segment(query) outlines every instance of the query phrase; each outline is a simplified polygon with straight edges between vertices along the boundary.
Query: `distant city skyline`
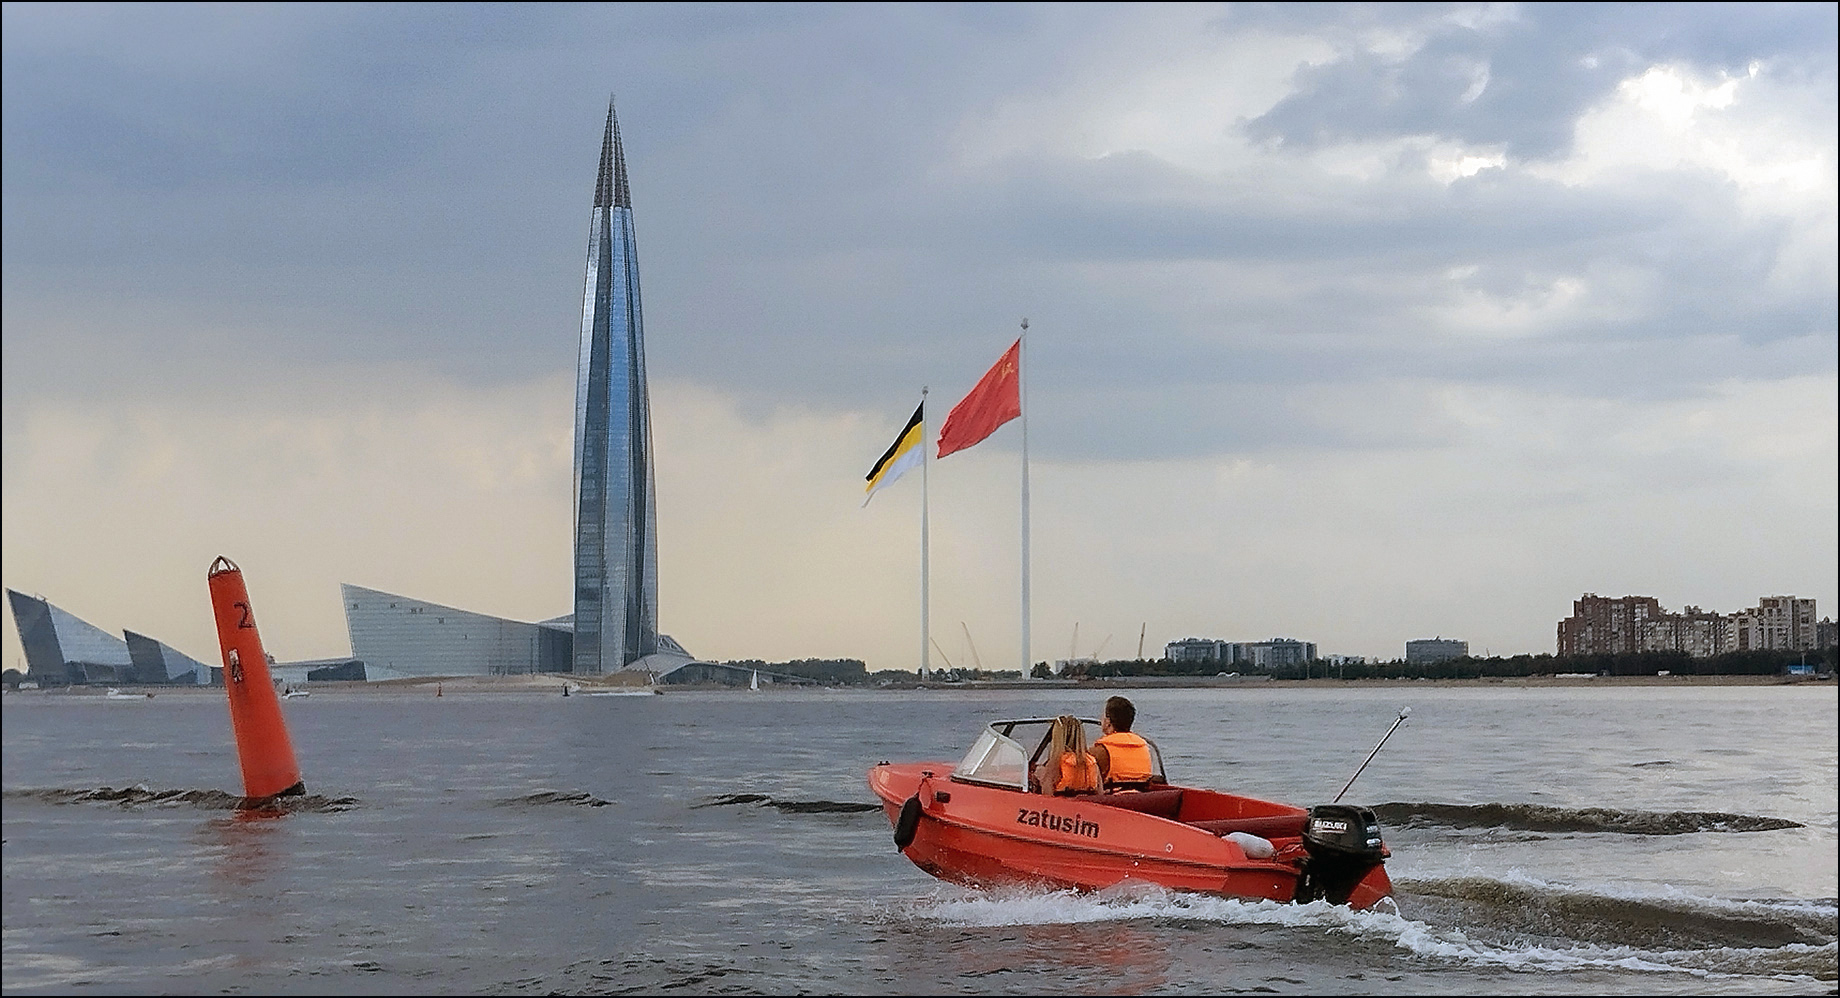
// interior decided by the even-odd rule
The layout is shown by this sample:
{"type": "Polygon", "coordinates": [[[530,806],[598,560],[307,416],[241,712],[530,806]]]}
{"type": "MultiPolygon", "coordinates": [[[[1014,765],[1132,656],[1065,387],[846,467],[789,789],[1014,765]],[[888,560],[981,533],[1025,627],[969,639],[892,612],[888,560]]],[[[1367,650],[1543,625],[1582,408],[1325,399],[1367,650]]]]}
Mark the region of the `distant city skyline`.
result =
{"type": "MultiPolygon", "coordinates": [[[[642,207],[658,628],[710,661],[861,657],[871,670],[917,666],[919,480],[907,475],[862,507],[862,476],[927,389],[942,407],[963,396],[1028,317],[1027,419],[1031,476],[1032,660],[1051,661],[1211,634],[1250,640],[1295,634],[1330,654],[1395,658],[1405,641],[1450,633],[1491,654],[1544,653],[1580,593],[1639,594],[1729,612],[1779,593],[1840,607],[1840,413],[1836,7],[1829,5],[579,6],[0,6],[0,584],[208,661],[216,645],[204,573],[220,553],[242,566],[271,652],[288,661],[348,655],[341,583],[515,620],[548,621],[574,605],[574,405],[581,310],[583,173],[613,90],[642,207]]],[[[1018,660],[1017,425],[931,469],[931,635],[953,662],[1018,660]]]]}

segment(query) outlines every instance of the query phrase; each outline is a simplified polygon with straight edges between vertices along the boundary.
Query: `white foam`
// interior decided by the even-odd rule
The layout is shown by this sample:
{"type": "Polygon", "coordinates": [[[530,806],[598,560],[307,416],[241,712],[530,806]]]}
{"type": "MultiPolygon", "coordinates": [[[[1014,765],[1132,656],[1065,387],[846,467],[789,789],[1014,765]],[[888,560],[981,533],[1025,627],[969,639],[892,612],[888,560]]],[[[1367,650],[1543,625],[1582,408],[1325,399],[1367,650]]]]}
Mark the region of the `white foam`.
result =
{"type": "Polygon", "coordinates": [[[1207,921],[1225,925],[1334,926],[1375,918],[1398,919],[1397,915],[1375,912],[1359,912],[1321,902],[1301,905],[1281,902],[1244,900],[1175,892],[1148,885],[1130,885],[1099,892],[975,892],[939,896],[914,903],[910,911],[911,916],[948,925],[971,927],[1118,922],[1136,920],[1207,921]]]}
{"type": "MultiPolygon", "coordinates": [[[[1598,969],[1705,976],[1735,970],[1737,965],[1768,959],[1782,950],[1749,951],[1730,948],[1652,952],[1629,946],[1605,946],[1586,943],[1564,946],[1495,943],[1474,939],[1459,929],[1439,929],[1385,910],[1357,911],[1319,901],[1306,904],[1241,900],[1166,891],[1156,887],[1136,887],[1105,892],[980,892],[944,893],[910,903],[907,916],[957,927],[992,927],[1089,924],[1138,920],[1210,922],[1226,926],[1267,926],[1317,929],[1390,944],[1413,955],[1436,960],[1521,971],[1559,972],[1598,969]]],[[[1726,902],[1731,909],[1758,903],[1726,902]]],[[[1833,944],[1812,949],[1833,951],[1833,944]]]]}

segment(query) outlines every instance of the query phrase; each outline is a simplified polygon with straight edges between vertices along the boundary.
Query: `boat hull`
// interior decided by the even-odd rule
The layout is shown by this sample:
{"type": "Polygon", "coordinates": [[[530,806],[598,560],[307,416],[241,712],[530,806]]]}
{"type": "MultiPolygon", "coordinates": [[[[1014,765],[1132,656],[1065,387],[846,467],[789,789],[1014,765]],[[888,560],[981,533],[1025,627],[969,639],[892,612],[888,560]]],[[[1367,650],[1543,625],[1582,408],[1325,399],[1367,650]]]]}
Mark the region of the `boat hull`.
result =
{"type": "MultiPolygon", "coordinates": [[[[900,841],[907,830],[912,836],[899,850],[920,869],[941,879],[978,887],[1013,885],[1092,891],[1141,884],[1250,900],[1294,901],[1308,856],[1300,841],[1306,810],[1288,805],[1193,788],[1173,787],[1144,794],[1097,797],[1054,797],[950,780],[951,763],[882,764],[870,770],[869,781],[900,841]],[[1271,843],[1271,856],[1251,856],[1230,831],[1247,831],[1271,843]],[[1181,811],[1164,815],[1131,809],[1179,799],[1181,811]],[[902,829],[904,811],[910,814],[911,829],[902,829]]],[[[1355,908],[1369,908],[1393,892],[1383,865],[1375,865],[1352,889],[1346,903],[1355,908]]]]}

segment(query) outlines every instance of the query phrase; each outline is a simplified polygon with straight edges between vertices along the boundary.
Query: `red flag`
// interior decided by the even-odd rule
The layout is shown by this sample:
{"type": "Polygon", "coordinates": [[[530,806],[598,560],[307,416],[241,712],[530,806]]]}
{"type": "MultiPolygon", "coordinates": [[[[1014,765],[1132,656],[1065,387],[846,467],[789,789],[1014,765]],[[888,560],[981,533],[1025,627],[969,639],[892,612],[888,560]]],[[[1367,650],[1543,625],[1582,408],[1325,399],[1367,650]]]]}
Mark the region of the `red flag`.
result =
{"type": "Polygon", "coordinates": [[[1004,423],[1021,415],[1018,368],[1020,341],[1019,339],[949,413],[940,432],[937,457],[942,457],[979,443],[1004,423]]]}

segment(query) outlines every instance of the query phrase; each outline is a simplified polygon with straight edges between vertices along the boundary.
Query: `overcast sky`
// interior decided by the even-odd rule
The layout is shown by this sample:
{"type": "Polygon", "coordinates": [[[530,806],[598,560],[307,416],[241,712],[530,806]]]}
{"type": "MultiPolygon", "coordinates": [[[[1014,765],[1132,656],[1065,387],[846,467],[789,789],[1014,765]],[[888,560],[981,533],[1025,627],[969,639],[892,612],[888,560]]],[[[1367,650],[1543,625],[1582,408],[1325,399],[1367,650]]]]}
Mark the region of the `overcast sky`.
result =
{"type": "MultiPolygon", "coordinates": [[[[863,477],[929,387],[934,426],[1030,322],[1027,369],[1033,568],[1033,659],[1156,656],[1170,639],[1300,637],[1325,652],[1398,658],[1406,640],[1443,635],[1490,654],[1554,651],[1556,623],[1584,591],[1734,613],[1766,595],[1799,594],[1835,616],[1837,582],[1836,5],[940,5],[78,6],[5,4],[3,45],[3,580],[114,632],[131,628],[216,662],[205,570],[220,553],[243,566],[269,651],[284,660],[348,655],[341,581],[524,620],[569,612],[572,407],[588,217],[607,99],[616,96],[635,204],[655,430],[662,628],[703,659],[857,657],[875,668],[913,668],[919,656],[919,474],[861,504],[863,477]]],[[[939,664],[1019,667],[1020,422],[930,467],[932,634],[939,664]]],[[[23,664],[10,620],[4,664],[23,664]]]]}

